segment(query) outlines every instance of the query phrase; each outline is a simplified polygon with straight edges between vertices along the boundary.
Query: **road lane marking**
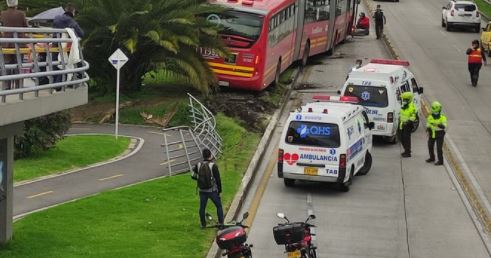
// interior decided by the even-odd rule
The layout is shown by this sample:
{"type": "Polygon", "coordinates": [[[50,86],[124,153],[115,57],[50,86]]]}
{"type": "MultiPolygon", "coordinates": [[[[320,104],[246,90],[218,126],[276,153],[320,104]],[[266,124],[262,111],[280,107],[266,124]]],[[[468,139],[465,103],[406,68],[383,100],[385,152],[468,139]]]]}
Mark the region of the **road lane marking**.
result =
{"type": "Polygon", "coordinates": [[[150,135],[151,134],[161,135],[170,136],[169,134],[159,132],[149,131],[150,135]]]}
{"type": "Polygon", "coordinates": [[[119,174],[111,176],[105,178],[101,178],[97,180],[99,181],[105,181],[117,178],[124,176],[124,174],[119,174]]]}
{"type": "Polygon", "coordinates": [[[164,162],[160,164],[161,166],[166,165],[169,163],[173,163],[175,160],[176,159],[172,159],[172,160],[164,162]]]}
{"type": "Polygon", "coordinates": [[[45,192],[44,192],[37,194],[26,197],[27,199],[31,199],[47,195],[54,193],[54,191],[47,191],[45,192]]]}
{"type": "MultiPolygon", "coordinates": [[[[272,155],[273,158],[271,159],[266,168],[259,184],[257,188],[256,192],[252,201],[249,208],[249,216],[247,219],[246,224],[250,227],[252,227],[253,222],[257,213],[260,203],[265,191],[277,160],[275,159],[275,155],[272,155]]],[[[274,149],[273,153],[277,153],[278,149],[274,149]]]]}

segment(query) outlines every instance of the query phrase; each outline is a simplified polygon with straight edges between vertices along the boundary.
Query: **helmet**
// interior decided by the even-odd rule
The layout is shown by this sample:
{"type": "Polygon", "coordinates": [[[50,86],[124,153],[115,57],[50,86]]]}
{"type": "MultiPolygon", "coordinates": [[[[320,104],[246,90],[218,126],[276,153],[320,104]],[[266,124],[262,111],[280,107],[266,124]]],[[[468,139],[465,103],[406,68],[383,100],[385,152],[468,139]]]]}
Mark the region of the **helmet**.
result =
{"type": "Polygon", "coordinates": [[[441,112],[442,108],[441,102],[440,104],[438,101],[434,101],[433,103],[432,101],[431,107],[432,113],[437,113],[441,112]]]}
{"type": "Polygon", "coordinates": [[[403,92],[401,96],[402,100],[412,101],[413,97],[413,93],[409,92],[403,92]]]}

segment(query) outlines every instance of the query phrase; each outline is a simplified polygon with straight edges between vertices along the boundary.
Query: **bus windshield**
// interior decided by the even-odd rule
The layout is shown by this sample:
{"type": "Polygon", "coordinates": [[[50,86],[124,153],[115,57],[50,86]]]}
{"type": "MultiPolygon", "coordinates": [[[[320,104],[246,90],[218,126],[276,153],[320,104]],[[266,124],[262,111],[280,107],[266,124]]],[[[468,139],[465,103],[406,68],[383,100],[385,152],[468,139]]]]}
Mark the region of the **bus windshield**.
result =
{"type": "Polygon", "coordinates": [[[223,13],[217,14],[208,14],[206,18],[208,22],[216,24],[221,30],[221,35],[234,36],[238,36],[237,40],[241,39],[250,41],[254,42],[259,38],[261,31],[263,23],[263,17],[255,14],[248,13],[230,10],[223,13]]]}
{"type": "Polygon", "coordinates": [[[384,87],[365,86],[353,85],[348,85],[343,95],[350,96],[356,96],[359,100],[359,104],[364,106],[377,107],[388,107],[388,98],[387,89],[384,87]]]}

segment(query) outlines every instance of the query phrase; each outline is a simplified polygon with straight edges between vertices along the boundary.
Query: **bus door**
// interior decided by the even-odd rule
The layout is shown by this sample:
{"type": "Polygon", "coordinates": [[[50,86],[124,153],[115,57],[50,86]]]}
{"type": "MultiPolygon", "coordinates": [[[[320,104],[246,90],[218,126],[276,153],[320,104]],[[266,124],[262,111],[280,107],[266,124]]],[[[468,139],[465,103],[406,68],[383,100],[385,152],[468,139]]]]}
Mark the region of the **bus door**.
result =
{"type": "Polygon", "coordinates": [[[306,0],[297,0],[295,6],[296,4],[296,12],[297,16],[295,37],[294,50],[294,57],[293,61],[298,60],[301,58],[301,46],[303,38],[304,22],[305,8],[305,4],[306,0]]]}

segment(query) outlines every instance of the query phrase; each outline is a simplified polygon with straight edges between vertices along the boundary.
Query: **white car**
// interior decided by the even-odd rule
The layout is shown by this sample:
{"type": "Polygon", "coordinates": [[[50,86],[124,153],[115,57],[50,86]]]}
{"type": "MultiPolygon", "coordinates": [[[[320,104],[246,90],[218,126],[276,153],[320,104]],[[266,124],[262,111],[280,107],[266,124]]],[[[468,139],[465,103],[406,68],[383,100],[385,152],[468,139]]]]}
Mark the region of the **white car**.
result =
{"type": "Polygon", "coordinates": [[[442,7],[442,27],[446,27],[446,30],[449,31],[453,28],[458,26],[461,27],[466,27],[474,29],[475,32],[480,32],[481,17],[477,6],[474,2],[470,1],[457,1],[451,0],[446,6],[442,7]]]}

